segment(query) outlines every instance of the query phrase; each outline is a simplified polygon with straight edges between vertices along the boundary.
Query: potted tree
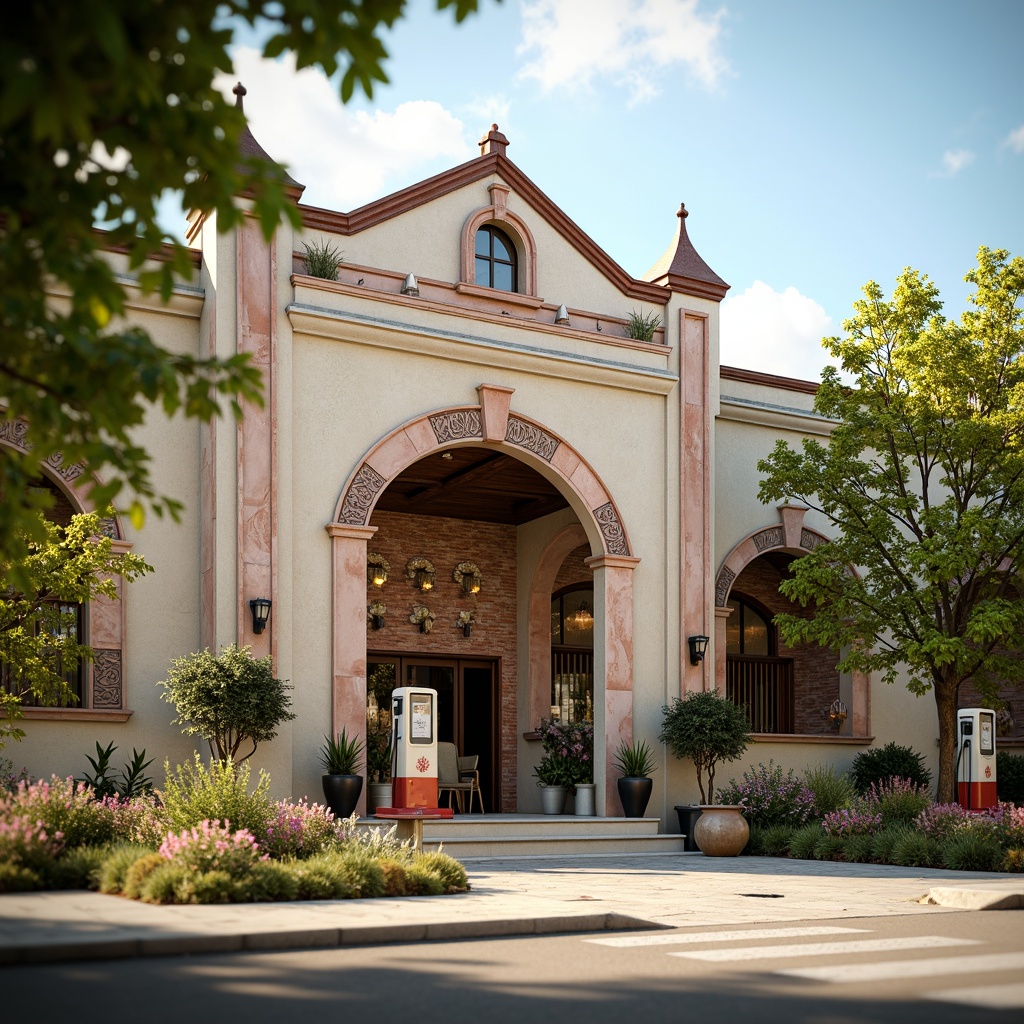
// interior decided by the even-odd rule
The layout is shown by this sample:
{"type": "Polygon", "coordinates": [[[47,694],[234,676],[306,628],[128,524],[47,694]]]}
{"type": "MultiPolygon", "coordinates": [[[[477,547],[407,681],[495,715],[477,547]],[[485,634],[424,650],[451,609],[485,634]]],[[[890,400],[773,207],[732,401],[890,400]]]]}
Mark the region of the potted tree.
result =
{"type": "Polygon", "coordinates": [[[362,790],[363,780],[360,770],[362,765],[363,742],[357,737],[349,739],[344,728],[335,740],[327,735],[320,751],[320,759],[325,772],[322,778],[322,785],[326,803],[337,818],[347,818],[354,812],[362,790]]]}
{"type": "Polygon", "coordinates": [[[630,743],[622,742],[613,759],[613,764],[623,774],[617,781],[618,795],[626,817],[643,817],[650,798],[654,781],[649,777],[655,766],[653,753],[643,740],[630,743]]]}
{"type": "Polygon", "coordinates": [[[713,856],[736,855],[742,851],[749,837],[749,828],[738,805],[714,805],[714,783],[716,768],[719,762],[736,760],[745,751],[749,737],[749,726],[745,713],[730,700],[714,690],[689,692],[684,699],[676,698],[671,705],[663,708],[663,726],[659,737],[676,758],[693,760],[702,803],[696,808],[677,806],[681,829],[687,836],[686,849],[692,849],[690,835],[702,853],[713,856]]]}

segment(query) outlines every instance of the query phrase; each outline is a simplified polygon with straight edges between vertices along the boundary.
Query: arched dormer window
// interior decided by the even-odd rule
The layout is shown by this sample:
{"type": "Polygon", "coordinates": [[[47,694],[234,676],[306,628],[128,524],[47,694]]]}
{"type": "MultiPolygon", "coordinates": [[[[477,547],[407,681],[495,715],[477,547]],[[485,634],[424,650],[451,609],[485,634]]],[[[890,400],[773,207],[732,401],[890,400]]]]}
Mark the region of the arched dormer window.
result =
{"type": "Polygon", "coordinates": [[[492,225],[484,225],[476,231],[474,250],[475,260],[475,281],[477,285],[513,292],[518,291],[518,254],[515,246],[506,234],[492,225]]]}

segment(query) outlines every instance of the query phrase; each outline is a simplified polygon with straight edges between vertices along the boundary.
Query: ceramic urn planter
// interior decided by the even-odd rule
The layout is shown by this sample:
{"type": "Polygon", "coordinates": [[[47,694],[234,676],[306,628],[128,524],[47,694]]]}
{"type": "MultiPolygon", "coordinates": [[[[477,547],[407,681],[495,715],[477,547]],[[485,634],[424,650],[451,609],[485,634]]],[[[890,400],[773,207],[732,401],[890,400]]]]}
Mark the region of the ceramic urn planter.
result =
{"type": "Polygon", "coordinates": [[[701,813],[694,826],[694,838],[699,849],[707,856],[738,856],[746,846],[749,838],[749,826],[742,813],[742,805],[700,805],[701,813]]]}

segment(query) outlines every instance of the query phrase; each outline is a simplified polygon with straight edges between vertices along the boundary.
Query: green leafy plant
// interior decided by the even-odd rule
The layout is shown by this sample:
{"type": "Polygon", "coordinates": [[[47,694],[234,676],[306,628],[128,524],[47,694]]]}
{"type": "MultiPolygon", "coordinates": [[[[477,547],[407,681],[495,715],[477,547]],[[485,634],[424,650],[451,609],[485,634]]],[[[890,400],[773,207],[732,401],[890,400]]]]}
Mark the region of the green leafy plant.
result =
{"type": "Polygon", "coordinates": [[[896,824],[879,830],[872,836],[871,856],[873,861],[883,864],[892,863],[893,850],[899,843],[904,841],[915,831],[906,824],[896,824]]]}
{"type": "Polygon", "coordinates": [[[636,340],[650,342],[661,323],[661,317],[653,312],[645,314],[634,310],[629,314],[625,328],[627,337],[636,340]]]}
{"type": "Polygon", "coordinates": [[[855,800],[856,792],[852,781],[848,775],[837,773],[833,764],[815,766],[804,772],[804,783],[814,796],[814,813],[820,818],[834,811],[849,808],[855,800]]]}
{"type": "Polygon", "coordinates": [[[995,834],[991,830],[965,828],[939,841],[937,855],[934,863],[940,862],[950,869],[958,870],[997,871],[1005,855],[995,834]]]}
{"type": "Polygon", "coordinates": [[[153,786],[152,779],[145,775],[145,769],[152,763],[152,759],[145,760],[145,749],[140,753],[133,747],[132,763],[124,765],[119,778],[111,775],[110,762],[113,753],[117,748],[112,741],[105,749],[96,741],[96,759],[89,755],[85,755],[92,767],[94,774],[85,773],[81,781],[93,788],[99,798],[116,796],[122,799],[130,799],[152,791],[153,786]]]}
{"type": "Polygon", "coordinates": [[[672,704],[663,708],[663,725],[659,738],[678,759],[690,758],[694,762],[702,804],[714,803],[714,782],[716,767],[719,762],[735,760],[745,751],[749,737],[749,724],[744,711],[726,697],[719,695],[716,689],[708,691],[692,691],[683,699],[675,698],[672,704]]]}
{"type": "Polygon", "coordinates": [[[872,783],[862,800],[865,811],[879,815],[883,826],[901,822],[912,823],[933,803],[925,790],[904,778],[894,777],[878,783],[872,783]]]}
{"type": "Polygon", "coordinates": [[[758,830],[760,836],[759,841],[760,849],[764,855],[780,857],[788,855],[791,841],[797,830],[792,825],[782,824],[776,824],[758,830]]]}
{"type": "Polygon", "coordinates": [[[337,280],[339,268],[343,260],[343,252],[327,241],[322,238],[312,243],[303,243],[305,254],[303,261],[305,273],[310,276],[333,281],[337,280]]]}
{"type": "Polygon", "coordinates": [[[825,834],[820,824],[812,823],[799,828],[793,832],[789,844],[789,852],[791,857],[798,859],[813,859],[815,846],[825,834]]]}
{"type": "Polygon", "coordinates": [[[246,764],[235,766],[230,760],[211,762],[208,768],[196,751],[193,762],[175,767],[174,772],[166,763],[167,780],[162,795],[164,806],[163,813],[168,829],[177,833],[198,826],[205,820],[222,823],[229,822],[234,829],[245,829],[261,839],[266,833],[268,823],[276,818],[274,806],[269,797],[270,777],[262,770],[253,792],[249,792],[250,766],[246,764]]]}
{"type": "Polygon", "coordinates": [[[292,688],[285,682],[273,677],[271,656],[255,659],[250,648],[227,645],[218,656],[206,650],[174,660],[167,679],[157,684],[164,688],[163,699],[174,705],[179,715],[173,724],[181,724],[186,735],[200,735],[208,741],[217,760],[236,763],[244,761],[254,753],[259,743],[273,739],[280,723],[296,718],[288,709],[291,703],[286,691],[292,688]],[[238,753],[244,743],[252,743],[252,749],[239,758],[238,753]]]}
{"type": "Polygon", "coordinates": [[[931,781],[931,773],[924,764],[923,756],[909,747],[890,742],[884,746],[861,752],[855,757],[850,771],[850,775],[857,793],[861,795],[865,795],[873,784],[882,783],[894,778],[906,779],[920,787],[928,787],[931,781]]]}
{"type": "Polygon", "coordinates": [[[534,774],[540,786],[561,786],[571,790],[574,786],[574,773],[573,768],[566,758],[556,754],[543,754],[534,774]]]}
{"type": "Polygon", "coordinates": [[[358,775],[362,766],[363,742],[358,737],[348,738],[346,728],[335,739],[325,735],[325,742],[321,747],[319,757],[325,772],[330,775],[358,775]]]}
{"type": "Polygon", "coordinates": [[[942,856],[938,844],[923,833],[912,828],[893,845],[890,857],[891,863],[904,867],[933,867],[939,864],[942,856]]]}
{"type": "Polygon", "coordinates": [[[613,764],[621,773],[624,778],[648,778],[656,767],[653,753],[644,740],[628,743],[622,742],[613,758],[613,764]]]}

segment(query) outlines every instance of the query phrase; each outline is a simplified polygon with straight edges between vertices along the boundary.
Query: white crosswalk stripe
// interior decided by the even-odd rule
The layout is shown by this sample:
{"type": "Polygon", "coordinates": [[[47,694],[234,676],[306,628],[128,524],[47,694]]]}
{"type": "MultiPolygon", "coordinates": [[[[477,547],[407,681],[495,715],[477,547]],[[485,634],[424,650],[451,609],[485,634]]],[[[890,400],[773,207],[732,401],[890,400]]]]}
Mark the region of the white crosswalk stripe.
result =
{"type": "Polygon", "coordinates": [[[982,940],[962,939],[931,935],[902,938],[883,938],[834,942],[757,946],[722,949],[667,952],[670,956],[714,962],[726,962],[834,955],[844,955],[857,952],[886,952],[980,944],[982,940]]]}
{"type": "Polygon", "coordinates": [[[880,962],[792,968],[775,971],[774,974],[833,983],[846,983],[865,982],[914,977],[927,977],[995,971],[1024,969],[1024,953],[990,953],[990,954],[880,962]]]}
{"type": "Polygon", "coordinates": [[[583,940],[590,943],[621,948],[667,945],[683,945],[715,942],[744,941],[792,937],[804,937],[858,933],[863,934],[870,929],[830,926],[806,926],[808,927],[750,929],[718,932],[678,933],[660,933],[589,939],[583,940]]]}

